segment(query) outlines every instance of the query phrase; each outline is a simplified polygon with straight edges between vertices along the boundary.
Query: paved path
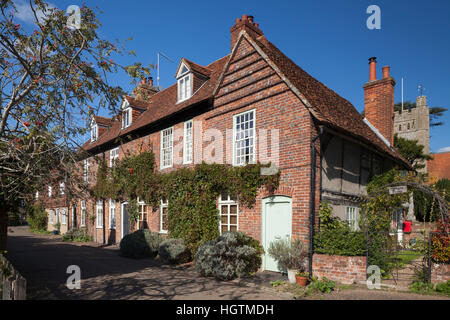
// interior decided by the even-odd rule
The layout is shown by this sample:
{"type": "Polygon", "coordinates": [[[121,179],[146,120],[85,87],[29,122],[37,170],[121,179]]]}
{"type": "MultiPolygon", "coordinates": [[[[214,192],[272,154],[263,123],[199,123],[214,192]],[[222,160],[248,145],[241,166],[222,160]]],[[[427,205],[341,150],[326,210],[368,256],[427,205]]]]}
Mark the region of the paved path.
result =
{"type": "Polygon", "coordinates": [[[237,282],[219,282],[213,279],[201,277],[190,267],[180,267],[164,265],[153,259],[136,260],[124,258],[119,256],[117,247],[103,248],[87,245],[61,242],[59,237],[35,234],[28,231],[27,227],[13,227],[8,234],[8,257],[27,280],[27,294],[29,299],[184,299],[233,299],[252,299],[273,300],[290,298],[289,294],[275,294],[273,290],[258,284],[237,282]],[[69,265],[78,265],[81,269],[81,290],[69,290],[65,285],[68,275],[66,271],[69,265]]]}
{"type": "MultiPolygon", "coordinates": [[[[151,299],[238,300],[254,299],[267,300],[292,299],[291,293],[278,292],[270,286],[269,281],[280,279],[281,275],[277,273],[263,272],[248,280],[240,281],[220,282],[213,279],[201,277],[190,267],[181,267],[165,265],[154,259],[137,260],[120,257],[117,247],[100,247],[96,244],[85,244],[67,243],[60,241],[60,237],[47,235],[39,235],[29,232],[27,227],[13,227],[8,234],[8,257],[27,280],[27,299],[151,299]],[[80,265],[82,282],[80,290],[69,290],[65,285],[68,275],[66,271],[69,265],[80,265]]],[[[343,300],[374,300],[383,299],[392,300],[415,299],[447,299],[440,296],[426,296],[408,293],[369,290],[362,288],[354,288],[320,296],[308,297],[308,299],[343,300]]]]}

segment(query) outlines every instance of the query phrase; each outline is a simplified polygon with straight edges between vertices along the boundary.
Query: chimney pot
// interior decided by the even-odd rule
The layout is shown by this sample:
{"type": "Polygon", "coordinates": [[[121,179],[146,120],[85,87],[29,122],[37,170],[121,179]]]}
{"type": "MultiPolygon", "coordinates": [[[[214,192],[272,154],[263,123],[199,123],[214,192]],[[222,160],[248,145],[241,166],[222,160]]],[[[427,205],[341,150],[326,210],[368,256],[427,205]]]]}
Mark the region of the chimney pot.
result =
{"type": "Polygon", "coordinates": [[[373,57],[369,58],[369,81],[373,81],[376,80],[376,57],[373,57]]]}
{"type": "Polygon", "coordinates": [[[242,21],[247,21],[248,17],[248,16],[244,14],[243,16],[242,14],[242,21]]]}
{"type": "Polygon", "coordinates": [[[254,26],[257,28],[259,28],[259,23],[254,23],[254,26]]]}
{"type": "Polygon", "coordinates": [[[382,68],[383,78],[385,79],[390,77],[390,66],[385,66],[382,68]]]}
{"type": "Polygon", "coordinates": [[[241,21],[241,19],[240,18],[236,18],[235,23],[236,25],[240,23],[241,21]]]}
{"type": "Polygon", "coordinates": [[[248,16],[248,20],[252,25],[253,23],[253,18],[255,17],[251,16],[248,16]]]}

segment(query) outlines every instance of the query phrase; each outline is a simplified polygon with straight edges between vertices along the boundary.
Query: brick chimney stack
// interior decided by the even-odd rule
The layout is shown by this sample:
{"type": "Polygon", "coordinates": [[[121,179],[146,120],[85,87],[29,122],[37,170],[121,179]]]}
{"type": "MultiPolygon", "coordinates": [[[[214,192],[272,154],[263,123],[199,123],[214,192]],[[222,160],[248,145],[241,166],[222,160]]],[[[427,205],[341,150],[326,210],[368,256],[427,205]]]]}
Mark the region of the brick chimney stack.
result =
{"type": "Polygon", "coordinates": [[[242,17],[235,20],[235,25],[230,29],[231,35],[231,48],[232,50],[234,46],[238,39],[239,35],[242,30],[245,30],[251,37],[256,39],[259,36],[263,35],[263,33],[259,28],[259,24],[254,22],[254,17],[249,15],[242,15],[242,17]]]}
{"type": "Polygon", "coordinates": [[[369,58],[369,81],[363,86],[365,93],[365,118],[390,142],[391,146],[393,145],[394,135],[394,92],[395,80],[390,75],[390,67],[385,65],[382,69],[383,78],[378,80],[376,77],[376,57],[369,58]]]}

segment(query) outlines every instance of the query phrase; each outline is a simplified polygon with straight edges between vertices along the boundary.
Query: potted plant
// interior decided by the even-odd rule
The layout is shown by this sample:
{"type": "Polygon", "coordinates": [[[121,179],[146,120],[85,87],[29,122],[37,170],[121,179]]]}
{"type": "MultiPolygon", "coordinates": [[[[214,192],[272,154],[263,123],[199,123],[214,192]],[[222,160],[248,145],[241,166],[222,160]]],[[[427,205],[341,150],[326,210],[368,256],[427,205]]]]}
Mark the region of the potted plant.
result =
{"type": "Polygon", "coordinates": [[[58,235],[60,231],[60,223],[58,220],[58,222],[54,224],[54,228],[55,228],[53,231],[54,236],[55,235],[58,235]]]}
{"type": "Polygon", "coordinates": [[[295,276],[296,282],[300,287],[302,287],[306,286],[309,276],[309,272],[299,271],[298,270],[295,276]]]}
{"type": "Polygon", "coordinates": [[[288,239],[281,239],[270,243],[268,250],[269,255],[273,258],[278,262],[278,268],[282,271],[287,272],[289,281],[291,283],[296,283],[296,274],[298,270],[304,270],[304,267],[307,256],[307,252],[302,241],[298,240],[291,241],[288,239]]]}

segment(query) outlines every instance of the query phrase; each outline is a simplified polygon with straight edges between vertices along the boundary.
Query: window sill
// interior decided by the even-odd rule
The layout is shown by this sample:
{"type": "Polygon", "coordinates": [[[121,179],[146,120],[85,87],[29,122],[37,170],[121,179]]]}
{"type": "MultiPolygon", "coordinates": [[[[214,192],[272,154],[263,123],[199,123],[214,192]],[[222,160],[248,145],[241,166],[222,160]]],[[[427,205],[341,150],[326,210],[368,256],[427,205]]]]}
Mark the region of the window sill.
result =
{"type": "Polygon", "coordinates": [[[103,229],[103,226],[96,226],[96,229],[103,229]]]}
{"type": "Polygon", "coordinates": [[[166,231],[162,230],[161,229],[159,233],[162,234],[167,234],[168,233],[167,229],[166,231]]]}

